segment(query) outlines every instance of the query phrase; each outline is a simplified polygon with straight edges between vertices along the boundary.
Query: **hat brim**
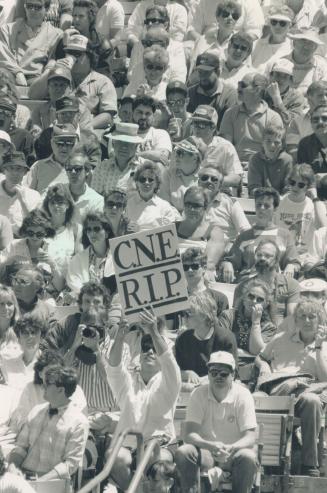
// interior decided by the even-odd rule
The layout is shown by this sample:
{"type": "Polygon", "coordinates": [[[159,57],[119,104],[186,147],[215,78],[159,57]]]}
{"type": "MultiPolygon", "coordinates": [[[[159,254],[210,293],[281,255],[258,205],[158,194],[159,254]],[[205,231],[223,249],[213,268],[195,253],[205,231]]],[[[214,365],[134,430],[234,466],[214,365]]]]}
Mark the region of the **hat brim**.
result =
{"type": "Polygon", "coordinates": [[[111,140],[123,141],[129,143],[139,144],[143,142],[143,138],[139,136],[131,136],[124,134],[109,134],[105,137],[110,138],[111,138],[111,140]]]}
{"type": "Polygon", "coordinates": [[[234,371],[236,367],[231,364],[224,362],[208,362],[207,365],[208,368],[216,366],[220,366],[223,365],[227,367],[228,367],[234,371]]]}
{"type": "Polygon", "coordinates": [[[287,15],[279,14],[271,14],[273,15],[269,16],[269,20],[273,19],[278,20],[283,20],[289,22],[291,25],[292,21],[289,17],[285,16],[287,15]]]}
{"type": "Polygon", "coordinates": [[[319,38],[313,37],[303,34],[289,34],[289,37],[292,39],[302,39],[310,41],[318,45],[324,45],[324,44],[319,38]]]}
{"type": "Polygon", "coordinates": [[[274,72],[287,74],[288,75],[293,76],[293,72],[288,71],[285,69],[275,68],[273,66],[270,72],[270,73],[274,72]]]}
{"type": "Polygon", "coordinates": [[[59,75],[53,74],[54,75],[49,75],[48,77],[48,81],[54,79],[54,78],[58,78],[66,80],[71,84],[72,83],[72,79],[67,76],[67,77],[63,75],[59,75]]]}
{"type": "Polygon", "coordinates": [[[193,117],[192,115],[191,120],[194,121],[200,121],[214,124],[215,123],[211,120],[206,118],[202,118],[197,116],[193,117]]]}
{"type": "Polygon", "coordinates": [[[0,137],[0,141],[3,142],[7,143],[10,147],[11,150],[15,150],[15,147],[13,143],[8,141],[9,140],[3,139],[5,138],[0,137]]]}
{"type": "Polygon", "coordinates": [[[68,107],[66,108],[56,109],[56,113],[59,113],[67,111],[76,112],[76,114],[79,110],[79,108],[73,107],[68,107]]]}
{"type": "Polygon", "coordinates": [[[25,163],[23,161],[19,162],[14,162],[15,161],[11,162],[7,162],[2,164],[2,168],[13,166],[18,166],[23,167],[27,169],[29,169],[29,166],[25,163]]]}

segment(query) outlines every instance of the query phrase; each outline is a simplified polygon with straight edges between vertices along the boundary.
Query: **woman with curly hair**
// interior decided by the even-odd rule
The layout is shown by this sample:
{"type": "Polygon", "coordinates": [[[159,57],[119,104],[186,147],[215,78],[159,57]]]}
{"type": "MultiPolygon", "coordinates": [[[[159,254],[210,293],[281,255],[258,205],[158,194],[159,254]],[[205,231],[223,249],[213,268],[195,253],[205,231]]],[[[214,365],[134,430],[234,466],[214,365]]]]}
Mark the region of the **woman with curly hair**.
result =
{"type": "Polygon", "coordinates": [[[8,348],[13,349],[17,348],[18,341],[14,331],[13,327],[18,320],[20,316],[20,311],[18,303],[14,292],[12,288],[7,286],[3,284],[0,284],[0,352],[3,350],[7,351],[8,348]]]}

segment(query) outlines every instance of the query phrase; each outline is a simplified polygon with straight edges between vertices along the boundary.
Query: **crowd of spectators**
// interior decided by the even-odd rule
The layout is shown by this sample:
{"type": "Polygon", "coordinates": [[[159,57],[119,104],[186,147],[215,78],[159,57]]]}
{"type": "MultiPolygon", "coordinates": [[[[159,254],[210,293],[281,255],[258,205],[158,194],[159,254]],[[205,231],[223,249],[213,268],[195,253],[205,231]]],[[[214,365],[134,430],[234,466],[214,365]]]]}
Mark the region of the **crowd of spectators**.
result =
{"type": "MultiPolygon", "coordinates": [[[[102,468],[120,431],[130,428],[142,433],[146,443],[155,437],[161,446],[154,450],[145,475],[144,490],[149,493],[198,493],[199,470],[205,473],[212,492],[218,490],[219,482],[230,475],[234,493],[250,493],[257,468],[255,449],[256,421],[253,393],[296,396],[295,415],[300,421],[301,458],[296,470],[312,478],[320,475],[317,443],[327,398],[327,0],[138,0],[129,16],[120,0],[0,0],[0,492],[32,493],[33,481],[61,479],[74,486],[81,470],[83,482],[102,468]],[[188,309],[158,317],[151,306],[143,308],[137,323],[127,323],[118,293],[110,239],[169,225],[175,225],[188,296],[188,309]],[[182,444],[174,429],[175,410],[180,393],[189,396],[182,444]]],[[[124,445],[103,488],[106,493],[127,491],[135,468],[137,451],[124,445]]]]}

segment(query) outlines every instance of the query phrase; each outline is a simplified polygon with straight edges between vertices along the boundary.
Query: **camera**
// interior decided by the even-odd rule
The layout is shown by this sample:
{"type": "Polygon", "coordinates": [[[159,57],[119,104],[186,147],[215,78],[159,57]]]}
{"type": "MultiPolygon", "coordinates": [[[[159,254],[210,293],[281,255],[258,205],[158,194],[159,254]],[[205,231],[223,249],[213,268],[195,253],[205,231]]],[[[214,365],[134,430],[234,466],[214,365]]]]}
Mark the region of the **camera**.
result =
{"type": "Polygon", "coordinates": [[[88,325],[88,326],[84,328],[82,333],[83,337],[92,339],[96,337],[97,332],[99,333],[100,339],[103,339],[104,335],[104,329],[101,327],[97,327],[88,325]]]}

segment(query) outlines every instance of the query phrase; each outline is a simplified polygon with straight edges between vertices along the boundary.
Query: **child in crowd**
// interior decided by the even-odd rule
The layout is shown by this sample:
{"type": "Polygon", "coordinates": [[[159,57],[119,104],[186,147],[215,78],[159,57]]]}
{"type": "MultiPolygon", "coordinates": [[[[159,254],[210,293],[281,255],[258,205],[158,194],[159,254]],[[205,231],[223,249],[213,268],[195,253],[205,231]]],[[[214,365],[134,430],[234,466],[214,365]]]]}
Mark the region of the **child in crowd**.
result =
{"type": "Polygon", "coordinates": [[[287,178],[292,169],[293,163],[292,157],[285,151],[285,129],[278,126],[269,126],[264,129],[263,138],[262,150],[253,155],[249,162],[248,173],[248,192],[250,197],[253,197],[254,189],[261,187],[274,187],[280,194],[284,194],[287,184],[287,178]]]}

